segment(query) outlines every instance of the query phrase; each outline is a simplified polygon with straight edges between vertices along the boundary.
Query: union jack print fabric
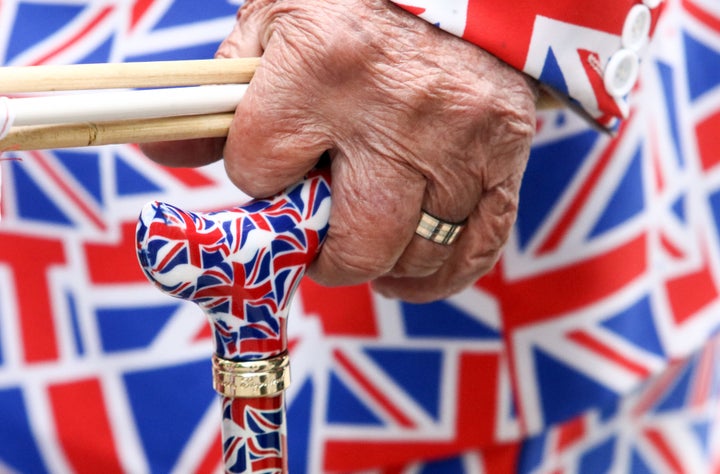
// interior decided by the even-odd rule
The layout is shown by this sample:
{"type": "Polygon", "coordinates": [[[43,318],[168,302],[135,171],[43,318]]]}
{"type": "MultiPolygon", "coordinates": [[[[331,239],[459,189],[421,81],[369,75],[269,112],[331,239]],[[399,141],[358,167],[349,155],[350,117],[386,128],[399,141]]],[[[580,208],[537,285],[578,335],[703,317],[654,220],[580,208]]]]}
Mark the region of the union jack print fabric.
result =
{"type": "MultiPolygon", "coordinates": [[[[424,306],[380,298],[364,286],[328,290],[304,280],[287,320],[293,382],[286,395],[290,472],[459,473],[504,472],[716,472],[720,467],[720,301],[720,8],[715,0],[667,0],[641,63],[639,80],[629,99],[628,115],[612,137],[594,130],[586,121],[567,109],[539,113],[537,136],[522,189],[518,221],[502,259],[490,274],[457,296],[424,306]]],[[[220,165],[195,170],[163,168],[145,159],[135,145],[8,154],[2,155],[2,220],[0,224],[0,472],[220,473],[222,464],[220,401],[211,386],[212,332],[197,306],[167,297],[147,282],[135,259],[134,230],[141,207],[156,199],[190,210],[211,211],[234,206],[247,199],[228,182],[220,165]]],[[[209,58],[233,24],[238,3],[218,0],[1,0],[0,5],[0,63],[7,65],[209,58]]],[[[433,2],[447,7],[447,19],[464,2],[433,2]]],[[[459,22],[447,30],[462,36],[459,22]]]]}
{"type": "Polygon", "coordinates": [[[557,0],[546,2],[495,2],[487,0],[453,0],[449,2],[437,2],[430,0],[393,0],[398,5],[445,30],[480,46],[516,68],[541,81],[560,95],[581,106],[590,118],[604,127],[614,128],[618,118],[626,117],[628,112],[627,93],[634,80],[628,77],[642,54],[664,7],[662,0],[616,0],[598,1],[557,0]],[[610,77],[619,77],[628,85],[618,88],[607,85],[610,77]],[[615,66],[624,62],[623,73],[619,73],[615,66]],[[629,62],[619,61],[622,56],[629,62]]]}

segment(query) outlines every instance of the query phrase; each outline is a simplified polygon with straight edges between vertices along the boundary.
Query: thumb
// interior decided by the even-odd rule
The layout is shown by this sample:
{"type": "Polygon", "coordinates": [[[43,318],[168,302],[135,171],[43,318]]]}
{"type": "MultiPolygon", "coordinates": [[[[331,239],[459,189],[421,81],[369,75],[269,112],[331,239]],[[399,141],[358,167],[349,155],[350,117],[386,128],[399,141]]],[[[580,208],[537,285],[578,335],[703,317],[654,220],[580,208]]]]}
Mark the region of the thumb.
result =
{"type": "MultiPolygon", "coordinates": [[[[221,159],[225,142],[225,138],[203,138],[198,139],[156,142],[138,144],[143,152],[153,160],[167,166],[191,167],[202,166],[221,159]]],[[[245,21],[243,11],[241,8],[238,13],[238,19],[232,31],[219,47],[215,55],[216,58],[253,57],[262,56],[262,47],[259,40],[258,33],[261,24],[257,21],[245,21]]]]}

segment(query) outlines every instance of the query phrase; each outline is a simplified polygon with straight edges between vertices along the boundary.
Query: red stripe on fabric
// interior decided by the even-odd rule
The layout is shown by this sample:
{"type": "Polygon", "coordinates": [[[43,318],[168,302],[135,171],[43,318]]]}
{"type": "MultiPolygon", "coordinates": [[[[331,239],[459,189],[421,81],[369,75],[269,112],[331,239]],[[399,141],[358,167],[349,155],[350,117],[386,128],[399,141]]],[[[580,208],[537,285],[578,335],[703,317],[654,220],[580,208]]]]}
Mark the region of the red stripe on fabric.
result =
{"type": "Polygon", "coordinates": [[[594,95],[597,100],[597,108],[607,114],[608,113],[613,116],[622,117],[623,115],[618,106],[616,101],[607,91],[604,81],[604,72],[600,66],[601,62],[597,52],[582,49],[578,49],[577,52],[588,80],[593,90],[594,95]]]}
{"type": "Polygon", "coordinates": [[[671,241],[664,233],[660,233],[660,243],[662,247],[668,255],[676,259],[684,258],[685,253],[671,241]]]}
{"type": "Polygon", "coordinates": [[[488,390],[487,387],[499,387],[500,358],[495,354],[484,354],[464,353],[460,359],[457,391],[458,395],[457,401],[458,411],[456,419],[457,427],[457,443],[464,447],[469,447],[488,444],[494,441],[496,423],[487,423],[487,419],[497,419],[499,410],[498,389],[488,390]],[[482,378],[478,378],[478,374],[482,374],[482,378]]]}
{"type": "Polygon", "coordinates": [[[704,172],[709,170],[720,164],[720,154],[716,151],[720,149],[720,133],[717,131],[720,130],[720,111],[714,114],[709,116],[698,123],[695,129],[699,153],[704,172]]]}
{"type": "Polygon", "coordinates": [[[91,282],[97,284],[136,283],[146,283],[147,279],[137,262],[135,235],[137,222],[133,220],[129,222],[123,222],[120,227],[120,237],[117,242],[97,243],[87,243],[83,245],[87,268],[91,282]]]}
{"type": "Polygon", "coordinates": [[[655,179],[656,190],[658,194],[664,190],[665,186],[665,181],[663,169],[657,130],[655,125],[653,122],[649,134],[650,138],[649,143],[650,153],[652,160],[653,168],[655,179]]]}
{"type": "Polygon", "coordinates": [[[668,280],[665,285],[667,294],[674,319],[677,324],[683,324],[689,321],[703,309],[717,299],[720,295],[714,281],[713,273],[709,263],[709,259],[706,255],[703,267],[696,271],[668,280]]]}
{"type": "Polygon", "coordinates": [[[504,473],[512,473],[520,471],[520,466],[517,465],[521,455],[522,443],[508,443],[506,444],[493,444],[493,449],[482,450],[483,464],[489,468],[486,472],[491,472],[504,473]]]}
{"type": "Polygon", "coordinates": [[[635,2],[634,0],[609,0],[601,2],[595,1],[560,0],[549,2],[539,2],[535,0],[522,0],[499,2],[484,0],[470,0],[468,4],[466,28],[463,35],[465,39],[484,48],[518,69],[524,68],[537,16],[542,16],[559,21],[619,35],[628,12],[635,2]]]}
{"type": "Polygon", "coordinates": [[[675,454],[663,434],[658,430],[650,428],[652,429],[646,429],[644,434],[659,454],[671,469],[671,472],[680,474],[688,471],[684,468],[681,462],[675,454]]]}
{"type": "Polygon", "coordinates": [[[267,231],[272,231],[269,225],[262,215],[255,213],[249,213],[248,217],[258,228],[267,231]]]}
{"type": "Polygon", "coordinates": [[[323,333],[329,336],[377,337],[379,331],[377,325],[374,305],[369,285],[363,285],[334,288],[325,288],[306,278],[300,282],[299,293],[305,313],[319,316],[323,329],[323,333]]]}
{"type": "Polygon", "coordinates": [[[130,28],[131,30],[135,28],[143,16],[149,9],[152,5],[154,0],[136,0],[132,8],[130,28]]]}
{"type": "Polygon", "coordinates": [[[561,453],[577,443],[586,435],[586,421],[583,415],[561,425],[558,429],[556,448],[556,453],[561,453]]]}
{"type": "Polygon", "coordinates": [[[82,40],[87,34],[99,24],[114,10],[114,6],[108,6],[100,11],[99,13],[88,22],[84,28],[77,30],[76,34],[71,37],[66,41],[60,44],[45,55],[34,61],[28,65],[39,65],[49,62],[54,57],[70,47],[74,44],[82,40]]]}
{"type": "Polygon", "coordinates": [[[75,191],[57,172],[47,161],[46,157],[41,152],[29,152],[33,158],[47,176],[59,187],[62,192],[86,217],[90,221],[100,230],[106,231],[107,227],[101,216],[96,213],[75,191]]]}
{"type": "Polygon", "coordinates": [[[395,467],[383,468],[381,468],[383,469],[379,471],[378,470],[379,474],[403,474],[408,470],[404,467],[400,466],[393,466],[395,467]]]}
{"type": "Polygon", "coordinates": [[[194,471],[195,474],[214,474],[221,471],[223,462],[222,451],[222,435],[219,430],[213,439],[205,455],[202,459],[200,463],[194,471]]]}
{"type": "Polygon", "coordinates": [[[502,271],[502,263],[496,265],[495,269],[477,282],[477,286],[495,295],[500,302],[504,318],[505,330],[509,332],[515,329],[539,322],[591,305],[623,288],[632,281],[645,273],[647,266],[647,239],[645,235],[640,236],[604,253],[557,269],[519,280],[508,281],[502,271]],[[558,291],[562,291],[562,297],[557,297],[558,291]]]}
{"type": "Polygon", "coordinates": [[[342,351],[336,349],[333,353],[335,359],[348,375],[350,375],[355,382],[360,385],[365,392],[400,426],[404,428],[415,428],[415,423],[409,418],[387,397],[362,373],[342,351]]]}
{"type": "Polygon", "coordinates": [[[683,0],[682,3],[684,10],[698,20],[716,32],[720,33],[720,19],[701,7],[689,0],[683,0]]]}
{"type": "Polygon", "coordinates": [[[624,357],[612,348],[598,340],[593,338],[584,331],[576,331],[568,334],[568,339],[597,354],[607,359],[644,379],[652,374],[647,368],[624,357]]]}
{"type": "Polygon", "coordinates": [[[193,338],[192,340],[196,342],[207,340],[211,340],[214,338],[214,334],[212,328],[209,324],[204,324],[201,328],[193,338]]]}
{"type": "Polygon", "coordinates": [[[92,474],[100,472],[107,473],[122,473],[123,469],[119,460],[111,427],[107,414],[108,408],[105,403],[99,379],[88,379],[70,383],[54,385],[49,388],[48,392],[59,440],[68,461],[74,472],[92,474]]]}
{"type": "Polygon", "coordinates": [[[53,267],[67,263],[63,242],[57,239],[46,239],[0,232],[0,261],[9,265],[12,270],[19,314],[20,334],[25,362],[29,363],[56,360],[59,352],[50,284],[48,278],[48,271],[53,267]]]}
{"type": "MultiPolygon", "coordinates": [[[[539,246],[538,253],[540,255],[546,254],[556,250],[568,233],[568,231],[588,202],[593,191],[597,188],[597,184],[612,160],[618,146],[621,141],[619,137],[617,137],[610,141],[579,189],[573,197],[570,204],[558,221],[543,243],[539,246]]],[[[632,120],[632,115],[621,126],[619,133],[620,135],[632,120]]]]}

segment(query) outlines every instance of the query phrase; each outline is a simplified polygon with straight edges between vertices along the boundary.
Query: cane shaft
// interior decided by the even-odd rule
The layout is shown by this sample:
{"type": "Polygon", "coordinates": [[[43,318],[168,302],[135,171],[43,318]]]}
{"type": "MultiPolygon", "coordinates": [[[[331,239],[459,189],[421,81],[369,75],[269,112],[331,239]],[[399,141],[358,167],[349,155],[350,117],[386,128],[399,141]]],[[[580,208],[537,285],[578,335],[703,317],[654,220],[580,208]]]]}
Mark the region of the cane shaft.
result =
{"type": "Polygon", "coordinates": [[[284,392],[272,397],[252,398],[223,398],[223,417],[222,424],[224,469],[226,473],[243,473],[266,472],[287,473],[287,438],[285,401],[284,392]]]}

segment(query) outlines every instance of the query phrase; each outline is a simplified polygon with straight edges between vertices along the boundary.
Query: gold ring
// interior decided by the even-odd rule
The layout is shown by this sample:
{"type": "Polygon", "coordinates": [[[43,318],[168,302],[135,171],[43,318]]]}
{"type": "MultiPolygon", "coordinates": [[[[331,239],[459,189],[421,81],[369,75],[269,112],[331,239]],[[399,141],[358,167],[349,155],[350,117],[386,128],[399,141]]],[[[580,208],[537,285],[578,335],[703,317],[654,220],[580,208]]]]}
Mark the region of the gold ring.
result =
{"type": "Polygon", "coordinates": [[[287,351],[269,359],[239,362],[226,360],[214,355],[212,359],[213,381],[213,388],[222,396],[232,398],[245,398],[270,397],[285,390],[290,384],[289,358],[287,351]]]}
{"type": "Polygon", "coordinates": [[[415,233],[424,238],[433,242],[443,245],[451,245],[458,237],[465,226],[465,221],[458,223],[452,223],[441,220],[431,215],[424,211],[421,211],[421,217],[417,227],[415,233]]]}

